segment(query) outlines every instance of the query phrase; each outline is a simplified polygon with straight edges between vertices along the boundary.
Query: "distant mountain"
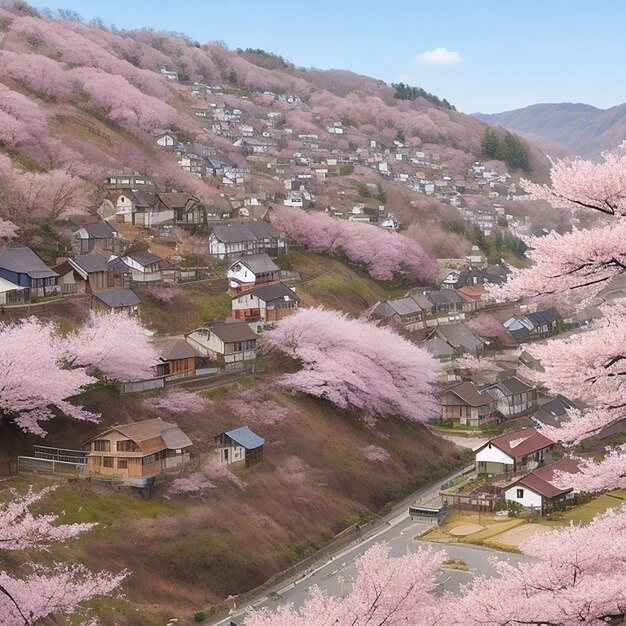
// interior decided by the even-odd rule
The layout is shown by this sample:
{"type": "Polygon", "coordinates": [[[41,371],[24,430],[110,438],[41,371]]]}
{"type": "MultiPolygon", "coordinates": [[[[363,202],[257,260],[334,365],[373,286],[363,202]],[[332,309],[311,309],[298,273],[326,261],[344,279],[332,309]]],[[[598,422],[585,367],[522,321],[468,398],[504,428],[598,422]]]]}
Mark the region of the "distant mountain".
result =
{"type": "Polygon", "coordinates": [[[538,104],[515,110],[494,114],[474,114],[475,117],[492,125],[498,125],[517,133],[554,156],[562,156],[567,153],[594,159],[598,159],[602,151],[616,147],[626,138],[626,103],[604,110],[582,103],[559,103],[557,104],[538,104]]]}

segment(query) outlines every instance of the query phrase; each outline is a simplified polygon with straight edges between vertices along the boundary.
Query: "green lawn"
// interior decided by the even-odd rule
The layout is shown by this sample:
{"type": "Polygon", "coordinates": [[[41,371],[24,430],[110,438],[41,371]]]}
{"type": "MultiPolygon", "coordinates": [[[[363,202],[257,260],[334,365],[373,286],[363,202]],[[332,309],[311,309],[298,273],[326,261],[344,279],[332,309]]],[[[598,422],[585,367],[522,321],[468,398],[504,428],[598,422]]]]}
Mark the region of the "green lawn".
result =
{"type": "Polygon", "coordinates": [[[558,513],[548,517],[553,519],[543,518],[536,519],[536,523],[552,526],[565,526],[571,523],[590,523],[595,516],[617,506],[620,506],[626,503],[626,490],[616,490],[609,493],[601,495],[586,504],[578,505],[563,513],[558,513]]]}

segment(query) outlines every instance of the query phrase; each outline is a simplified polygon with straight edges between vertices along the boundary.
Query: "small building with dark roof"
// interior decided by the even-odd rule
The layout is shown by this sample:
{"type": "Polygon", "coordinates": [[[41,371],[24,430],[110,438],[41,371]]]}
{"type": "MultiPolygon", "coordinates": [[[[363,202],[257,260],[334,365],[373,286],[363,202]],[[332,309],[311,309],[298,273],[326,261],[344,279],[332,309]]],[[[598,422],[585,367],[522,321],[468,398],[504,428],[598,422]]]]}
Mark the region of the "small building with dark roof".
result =
{"type": "Polygon", "coordinates": [[[453,347],[439,337],[435,336],[420,344],[420,347],[429,352],[432,356],[440,361],[444,361],[445,362],[453,360],[456,355],[456,353],[453,347]]]}
{"type": "Polygon", "coordinates": [[[369,313],[369,317],[376,320],[380,320],[387,324],[405,329],[411,331],[423,328],[425,315],[423,310],[414,298],[409,296],[404,298],[381,301],[374,306],[369,313]]]}
{"type": "Polygon", "coordinates": [[[102,251],[113,252],[115,248],[115,241],[119,236],[118,231],[106,221],[103,221],[84,225],[72,232],[72,247],[75,253],[88,253],[94,251],[102,251]]]}
{"type": "Polygon", "coordinates": [[[235,468],[248,468],[259,463],[262,459],[265,440],[256,434],[246,426],[224,432],[214,437],[216,451],[220,462],[235,468]]]}
{"type": "Polygon", "coordinates": [[[293,290],[282,283],[278,282],[257,287],[236,296],[232,299],[231,304],[233,319],[242,320],[253,318],[258,318],[265,323],[275,322],[295,312],[299,304],[299,299],[293,290]]]}
{"type": "Polygon", "coordinates": [[[476,336],[466,324],[462,322],[458,322],[450,324],[440,325],[436,327],[436,334],[454,348],[458,355],[469,354],[475,357],[481,356],[484,352],[485,344],[480,338],[476,336]]]}
{"type": "Polygon", "coordinates": [[[191,376],[196,374],[196,359],[202,356],[191,344],[183,339],[173,339],[155,346],[159,354],[159,362],[157,365],[157,375],[162,376],[191,376]]]}
{"type": "Polygon", "coordinates": [[[28,247],[13,247],[0,250],[0,276],[13,284],[29,289],[31,294],[35,293],[44,297],[59,292],[58,283],[58,273],[51,269],[28,247]]]}
{"type": "Polygon", "coordinates": [[[107,288],[109,286],[107,260],[100,254],[93,254],[83,255],[68,259],[53,268],[59,275],[58,283],[61,288],[63,294],[91,292],[107,288]]]}
{"type": "Polygon", "coordinates": [[[568,412],[575,407],[571,401],[565,397],[559,394],[555,398],[540,406],[532,418],[532,420],[540,425],[545,425],[555,427],[560,427],[564,421],[568,420],[568,412]]]}
{"type": "Polygon", "coordinates": [[[187,449],[192,445],[191,439],[175,424],[164,422],[160,417],[143,421],[112,426],[84,443],[83,448],[88,452],[87,467],[90,474],[105,479],[137,487],[146,487],[154,483],[155,477],[164,472],[174,471],[190,459],[187,449]]]}
{"type": "Polygon", "coordinates": [[[138,315],[140,306],[142,302],[138,295],[132,289],[115,289],[96,292],[92,296],[92,306],[93,310],[108,311],[125,312],[131,315],[138,315]]]}
{"type": "Polygon", "coordinates": [[[249,290],[258,286],[279,281],[281,270],[271,259],[267,254],[263,253],[262,254],[248,255],[236,259],[230,266],[227,272],[230,287],[240,292],[249,290]]]}
{"type": "Polygon", "coordinates": [[[244,322],[217,324],[198,328],[185,335],[186,341],[201,354],[224,365],[226,369],[233,369],[240,368],[244,362],[256,359],[258,335],[244,322]]]}
{"type": "Polygon", "coordinates": [[[248,255],[266,253],[272,256],[277,256],[281,253],[288,253],[287,239],[285,233],[268,222],[262,221],[250,221],[248,222],[233,222],[225,224],[216,224],[208,238],[209,252],[212,256],[221,259],[228,259],[248,255]]]}
{"type": "Polygon", "coordinates": [[[462,425],[475,426],[498,420],[502,417],[497,410],[497,399],[486,390],[479,390],[471,381],[466,381],[447,388],[441,393],[442,417],[446,419],[458,419],[462,425]]]}
{"type": "Polygon", "coordinates": [[[516,377],[512,377],[500,381],[492,385],[488,388],[491,394],[498,399],[498,409],[503,415],[508,417],[522,415],[532,411],[537,405],[537,393],[535,388],[516,377]]]}

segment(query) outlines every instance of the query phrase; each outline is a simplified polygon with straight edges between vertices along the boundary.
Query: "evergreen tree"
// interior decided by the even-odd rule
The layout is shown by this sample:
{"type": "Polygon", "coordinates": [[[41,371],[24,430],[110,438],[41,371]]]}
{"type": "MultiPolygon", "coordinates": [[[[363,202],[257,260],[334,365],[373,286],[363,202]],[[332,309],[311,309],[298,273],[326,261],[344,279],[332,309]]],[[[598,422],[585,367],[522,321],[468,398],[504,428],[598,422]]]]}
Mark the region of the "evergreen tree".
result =
{"type": "Polygon", "coordinates": [[[499,141],[493,129],[490,126],[486,127],[481,140],[481,144],[482,156],[491,159],[495,158],[499,145],[499,141]]]}

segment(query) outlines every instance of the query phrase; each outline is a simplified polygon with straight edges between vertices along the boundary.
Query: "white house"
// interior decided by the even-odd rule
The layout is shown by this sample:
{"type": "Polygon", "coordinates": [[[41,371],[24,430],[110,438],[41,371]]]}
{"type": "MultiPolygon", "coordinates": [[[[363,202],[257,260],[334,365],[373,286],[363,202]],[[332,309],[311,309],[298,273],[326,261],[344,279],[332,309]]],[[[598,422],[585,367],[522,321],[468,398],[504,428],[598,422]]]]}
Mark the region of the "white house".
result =
{"type": "Polygon", "coordinates": [[[156,141],[158,145],[166,148],[173,147],[175,144],[176,138],[172,134],[166,133],[158,136],[156,141]]]}
{"type": "Polygon", "coordinates": [[[532,470],[544,464],[548,453],[554,448],[555,442],[544,436],[534,428],[525,428],[525,429],[497,437],[485,443],[474,451],[476,467],[478,473],[496,474],[517,471],[526,469],[532,470]]]}
{"type": "Polygon", "coordinates": [[[198,352],[214,360],[224,363],[226,369],[235,368],[245,361],[256,359],[258,335],[253,331],[247,323],[230,323],[199,328],[192,331],[185,336],[186,341],[192,345],[198,352]]]}
{"type": "Polygon", "coordinates": [[[575,494],[572,488],[562,489],[551,484],[557,471],[573,474],[579,472],[578,461],[571,458],[566,457],[556,462],[538,469],[511,484],[505,491],[505,500],[516,502],[526,508],[531,508],[543,514],[547,513],[553,510],[555,504],[559,501],[572,499],[575,494]]]}
{"type": "Polygon", "coordinates": [[[249,318],[258,318],[264,322],[274,323],[295,312],[299,304],[299,300],[294,291],[282,283],[278,282],[260,286],[235,296],[231,302],[232,314],[235,319],[245,320],[249,318]]]}
{"type": "Polygon", "coordinates": [[[280,278],[280,269],[270,258],[266,253],[255,255],[248,255],[236,260],[232,263],[227,272],[230,287],[239,291],[250,289],[260,284],[272,282],[277,282],[280,278]]]}

